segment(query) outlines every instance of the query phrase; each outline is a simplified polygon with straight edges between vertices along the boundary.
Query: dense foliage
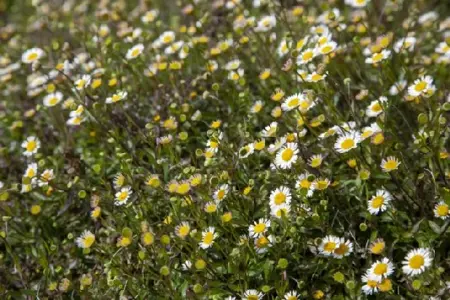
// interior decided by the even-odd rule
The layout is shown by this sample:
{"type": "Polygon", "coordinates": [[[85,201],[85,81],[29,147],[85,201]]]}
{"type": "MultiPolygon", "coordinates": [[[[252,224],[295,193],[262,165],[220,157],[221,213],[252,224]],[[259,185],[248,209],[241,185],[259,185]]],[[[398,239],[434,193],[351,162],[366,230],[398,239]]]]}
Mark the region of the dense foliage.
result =
{"type": "Polygon", "coordinates": [[[449,149],[450,73],[450,9],[446,1],[408,0],[273,0],[187,0],[5,1],[0,1],[0,215],[0,294],[3,299],[283,299],[447,299],[450,292],[450,156],[449,149]]]}

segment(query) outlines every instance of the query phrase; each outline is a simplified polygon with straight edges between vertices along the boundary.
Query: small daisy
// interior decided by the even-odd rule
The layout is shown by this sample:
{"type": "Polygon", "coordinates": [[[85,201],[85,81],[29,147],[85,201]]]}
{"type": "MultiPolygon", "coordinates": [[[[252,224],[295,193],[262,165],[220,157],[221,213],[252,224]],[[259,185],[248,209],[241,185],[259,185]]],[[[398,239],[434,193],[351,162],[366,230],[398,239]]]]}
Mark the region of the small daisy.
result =
{"type": "Polygon", "coordinates": [[[217,232],[216,234],[215,232],[215,228],[213,227],[208,227],[207,229],[202,232],[202,240],[199,244],[202,249],[206,249],[211,247],[213,245],[214,241],[218,236],[217,232]]]}
{"type": "Polygon", "coordinates": [[[310,174],[307,172],[300,174],[297,180],[296,184],[296,188],[299,189],[305,189],[309,190],[312,184],[312,181],[309,180],[310,174]]]}
{"type": "Polygon", "coordinates": [[[405,37],[407,38],[402,38],[397,41],[394,45],[394,51],[398,53],[404,50],[409,51],[413,51],[416,43],[416,38],[414,37],[405,37]]]}
{"type": "Polygon", "coordinates": [[[30,179],[36,176],[37,174],[37,163],[32,163],[28,165],[26,170],[24,174],[24,177],[30,178],[30,179]]]}
{"type": "Polygon", "coordinates": [[[254,148],[253,143],[250,143],[245,146],[241,147],[239,151],[239,157],[242,158],[246,158],[252,154],[254,153],[254,148]]]}
{"type": "Polygon", "coordinates": [[[225,199],[229,191],[229,185],[227,184],[223,184],[218,187],[218,189],[214,192],[213,196],[214,200],[219,202],[225,199]]]}
{"type": "Polygon", "coordinates": [[[330,180],[327,178],[319,178],[315,180],[314,180],[311,186],[311,189],[314,190],[323,190],[327,189],[330,184],[330,180]]]}
{"type": "Polygon", "coordinates": [[[387,258],[383,258],[382,260],[379,260],[372,264],[369,270],[369,274],[374,277],[372,278],[378,282],[380,282],[385,278],[386,278],[391,275],[394,271],[394,266],[391,261],[387,258]]]}
{"type": "Polygon", "coordinates": [[[30,136],[20,146],[26,150],[22,154],[28,157],[32,156],[32,155],[37,153],[38,149],[39,149],[41,144],[39,140],[34,136],[30,136]]]}
{"type": "Polygon", "coordinates": [[[278,126],[278,123],[276,122],[272,122],[271,124],[265,127],[261,134],[264,137],[274,137],[276,134],[278,126]]]}
{"type": "Polygon", "coordinates": [[[340,241],[340,240],[338,237],[330,235],[328,235],[323,239],[319,248],[320,253],[327,256],[332,256],[335,250],[339,247],[340,241]]]}
{"type": "Polygon", "coordinates": [[[291,209],[290,205],[286,203],[283,203],[283,204],[275,206],[271,206],[271,215],[276,218],[280,219],[283,216],[288,216],[291,209]]]}
{"type": "Polygon", "coordinates": [[[349,254],[353,252],[353,245],[349,240],[345,240],[345,238],[340,238],[338,247],[333,251],[333,257],[340,259],[346,256],[351,255],[349,254]]]}
{"type": "Polygon", "coordinates": [[[87,75],[83,75],[81,78],[75,81],[75,86],[77,90],[81,90],[89,86],[89,85],[91,81],[91,76],[87,75]]]}
{"type": "Polygon", "coordinates": [[[245,292],[243,298],[242,296],[242,300],[261,300],[263,298],[264,294],[256,290],[250,289],[245,292]]]}
{"type": "Polygon", "coordinates": [[[337,140],[334,146],[337,152],[341,153],[345,153],[353,149],[357,148],[358,143],[360,143],[361,139],[360,134],[355,131],[351,131],[353,132],[349,132],[344,135],[340,136],[337,140]]]}
{"type": "Polygon", "coordinates": [[[114,103],[118,102],[126,98],[127,96],[127,92],[125,91],[121,91],[114,94],[110,97],[107,98],[106,101],[107,104],[114,103]]]}
{"type": "Polygon", "coordinates": [[[40,176],[38,182],[38,186],[44,186],[48,185],[49,182],[54,179],[54,173],[53,169],[45,169],[40,176]]]}
{"type": "Polygon", "coordinates": [[[182,239],[185,239],[188,234],[189,234],[190,230],[190,226],[188,222],[182,222],[182,223],[175,227],[175,234],[182,239]]]}
{"type": "Polygon", "coordinates": [[[259,237],[255,238],[254,243],[256,252],[259,254],[262,254],[268,251],[268,247],[269,248],[273,245],[274,241],[274,239],[272,235],[267,236],[261,235],[259,237]]]}
{"type": "Polygon", "coordinates": [[[77,238],[75,242],[76,242],[77,246],[81,248],[90,248],[93,244],[95,241],[95,235],[89,231],[87,230],[85,230],[80,237],[77,238]]]}
{"type": "Polygon", "coordinates": [[[42,49],[38,48],[32,48],[30,49],[29,49],[22,54],[22,62],[26,64],[30,64],[35,62],[39,60],[41,58],[45,56],[45,52],[42,49]]]}
{"type": "Polygon", "coordinates": [[[126,59],[129,60],[137,58],[143,51],[144,49],[144,45],[142,44],[137,44],[128,50],[126,54],[126,59]]]}
{"type": "Polygon", "coordinates": [[[288,97],[281,106],[282,110],[285,111],[290,111],[294,109],[299,106],[304,98],[303,94],[299,93],[297,94],[295,94],[288,97]]]}
{"type": "Polygon", "coordinates": [[[61,102],[63,98],[63,94],[62,93],[57,91],[57,92],[52,93],[45,96],[43,100],[44,105],[48,107],[52,107],[56,105],[61,102]]]}
{"type": "Polygon", "coordinates": [[[449,56],[450,54],[450,45],[446,42],[442,42],[440,43],[439,43],[435,50],[435,52],[445,55],[449,56]]]}
{"type": "Polygon", "coordinates": [[[255,102],[252,106],[250,110],[250,112],[256,114],[254,113],[259,113],[263,107],[264,104],[263,103],[261,100],[259,100],[255,102]]]}
{"type": "Polygon", "coordinates": [[[437,204],[436,204],[433,211],[436,218],[446,219],[448,218],[450,214],[449,209],[449,205],[442,201],[441,201],[437,204]]]}
{"type": "Polygon", "coordinates": [[[407,81],[405,80],[399,80],[391,86],[389,90],[389,94],[393,96],[397,95],[405,89],[407,85],[407,81]]]}
{"type": "Polygon", "coordinates": [[[313,168],[319,168],[321,165],[323,161],[323,155],[321,154],[315,154],[317,155],[312,155],[308,160],[308,165],[312,167],[313,168]]]}
{"type": "Polygon", "coordinates": [[[282,169],[290,169],[292,165],[292,164],[296,162],[298,158],[298,151],[297,147],[298,147],[296,143],[288,143],[279,150],[276,156],[275,161],[276,166],[282,169]]]}
{"type": "Polygon", "coordinates": [[[426,268],[430,267],[432,263],[433,259],[429,249],[423,248],[420,248],[409,251],[405,259],[402,263],[403,264],[402,271],[409,276],[415,276],[420,274],[424,272],[426,268]]]}
{"type": "Polygon", "coordinates": [[[213,213],[217,211],[217,203],[215,202],[207,202],[204,207],[205,212],[208,213],[213,213]]]}
{"type": "Polygon", "coordinates": [[[366,273],[366,274],[362,276],[362,281],[364,284],[362,287],[362,291],[367,295],[371,295],[378,292],[378,282],[370,273],[366,273]]]}
{"type": "Polygon", "coordinates": [[[284,204],[290,204],[292,197],[289,188],[285,186],[281,186],[272,191],[270,195],[270,206],[278,206],[284,204]]]}
{"type": "Polygon", "coordinates": [[[377,100],[375,100],[370,103],[366,110],[366,115],[369,117],[375,117],[382,113],[386,104],[388,99],[386,97],[382,96],[377,100]]]}
{"type": "Polygon", "coordinates": [[[298,300],[299,298],[299,296],[297,292],[295,291],[289,291],[289,292],[285,294],[283,299],[286,300],[298,300]]]}
{"type": "Polygon", "coordinates": [[[153,22],[156,18],[158,16],[159,12],[158,10],[149,10],[151,11],[147,11],[141,18],[141,21],[144,23],[149,23],[153,22]]]}
{"type": "Polygon", "coordinates": [[[374,241],[370,244],[369,249],[372,254],[380,255],[384,250],[386,245],[383,239],[380,238],[374,241]]]}
{"type": "Polygon", "coordinates": [[[312,73],[307,75],[307,78],[306,76],[305,81],[310,82],[314,82],[312,83],[318,82],[324,80],[327,76],[327,74],[320,74],[316,72],[314,72],[312,73]]]}
{"type": "Polygon", "coordinates": [[[393,156],[390,156],[385,159],[383,159],[380,166],[384,172],[390,172],[398,169],[398,168],[401,163],[397,158],[393,156]]]}
{"type": "Polygon", "coordinates": [[[261,18],[262,19],[258,21],[257,26],[255,29],[255,31],[260,32],[266,32],[270,30],[276,26],[277,20],[276,22],[276,18],[277,17],[269,15],[271,16],[265,16],[261,18]]]}
{"type": "Polygon", "coordinates": [[[366,58],[365,62],[369,64],[376,64],[390,57],[392,51],[384,49],[382,51],[377,53],[373,53],[371,57],[366,58]]]}
{"type": "Polygon", "coordinates": [[[434,85],[433,84],[433,78],[430,76],[422,76],[421,78],[417,79],[414,81],[413,85],[409,86],[408,89],[408,94],[413,97],[418,97],[420,96],[429,97],[434,94],[434,93],[436,89],[434,85]]]}
{"type": "Polygon", "coordinates": [[[230,61],[225,65],[225,69],[229,71],[233,70],[237,70],[240,66],[241,65],[241,61],[239,59],[235,59],[230,61]]]}
{"type": "Polygon", "coordinates": [[[392,199],[391,195],[388,191],[384,190],[377,190],[375,195],[368,201],[368,210],[372,215],[376,215],[384,211],[388,208],[389,204],[392,199]]]}
{"type": "Polygon", "coordinates": [[[349,5],[356,8],[361,8],[366,6],[370,1],[371,0],[345,0],[345,4],[349,5]]]}
{"type": "Polygon", "coordinates": [[[113,180],[113,183],[114,187],[116,190],[120,188],[124,185],[126,179],[124,175],[120,173],[119,173],[117,174],[116,174],[113,180]]]}
{"type": "Polygon", "coordinates": [[[131,187],[123,187],[122,189],[115,194],[115,205],[119,206],[122,205],[126,204],[130,196],[133,192],[131,189],[131,187]]]}
{"type": "Polygon", "coordinates": [[[333,41],[329,41],[322,44],[317,48],[315,50],[317,54],[327,55],[328,54],[334,51],[337,47],[337,43],[333,41]]]}
{"type": "Polygon", "coordinates": [[[306,49],[302,52],[301,52],[297,58],[297,65],[302,65],[306,64],[312,60],[317,55],[315,49],[311,48],[307,48],[309,49],[306,49]]]}
{"type": "Polygon", "coordinates": [[[284,39],[284,41],[283,39],[277,49],[277,53],[279,57],[283,57],[284,56],[288,53],[291,46],[291,42],[288,42],[288,41],[284,39]]]}
{"type": "Polygon", "coordinates": [[[262,218],[257,221],[254,222],[254,224],[249,226],[249,236],[252,237],[257,237],[264,234],[270,226],[271,222],[267,219],[262,218]]]}
{"type": "Polygon", "coordinates": [[[363,128],[361,135],[361,141],[362,141],[374,135],[374,134],[378,133],[382,131],[378,124],[376,123],[372,123],[371,125],[363,128]]]}

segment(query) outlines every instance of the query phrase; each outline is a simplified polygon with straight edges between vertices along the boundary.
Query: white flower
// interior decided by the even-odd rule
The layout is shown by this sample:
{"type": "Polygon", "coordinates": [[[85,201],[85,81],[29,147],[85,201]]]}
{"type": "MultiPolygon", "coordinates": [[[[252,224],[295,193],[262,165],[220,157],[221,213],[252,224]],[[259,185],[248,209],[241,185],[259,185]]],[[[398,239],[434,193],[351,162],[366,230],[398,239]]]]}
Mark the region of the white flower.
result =
{"type": "Polygon", "coordinates": [[[121,91],[114,94],[110,97],[107,98],[106,101],[107,104],[114,103],[118,102],[126,98],[127,96],[127,92],[125,91],[121,91]]]}
{"type": "Polygon", "coordinates": [[[440,42],[436,48],[435,47],[435,52],[442,54],[447,56],[450,55],[450,45],[445,42],[440,42]]]}
{"type": "Polygon", "coordinates": [[[225,69],[229,71],[233,70],[237,70],[240,66],[241,62],[239,59],[235,59],[230,61],[225,65],[225,69]]]}
{"type": "Polygon", "coordinates": [[[129,60],[137,58],[143,51],[144,49],[144,45],[142,44],[137,44],[128,50],[126,55],[126,59],[129,60]]]}
{"type": "Polygon", "coordinates": [[[37,174],[37,163],[30,163],[27,167],[27,168],[24,174],[24,177],[30,178],[30,179],[36,176],[37,174]]]}
{"type": "Polygon", "coordinates": [[[299,93],[295,94],[294,94],[285,99],[284,103],[281,106],[281,108],[285,111],[289,111],[294,109],[300,105],[304,99],[305,98],[303,94],[299,93]]]}
{"type": "Polygon", "coordinates": [[[126,204],[130,196],[133,192],[131,189],[131,187],[127,186],[129,187],[124,187],[119,191],[115,194],[115,205],[119,206],[122,205],[126,204]]]}
{"type": "Polygon", "coordinates": [[[362,282],[365,283],[362,287],[363,292],[367,295],[371,295],[378,292],[378,280],[373,277],[368,271],[366,274],[362,276],[362,282]]]}
{"type": "Polygon", "coordinates": [[[416,43],[416,38],[414,37],[405,37],[407,38],[402,38],[397,41],[394,45],[394,51],[398,53],[403,50],[412,51],[413,51],[416,43]]]}
{"type": "Polygon", "coordinates": [[[326,237],[322,239],[321,245],[319,246],[319,250],[321,254],[328,256],[332,256],[335,250],[339,247],[340,241],[341,240],[337,237],[332,235],[327,235],[326,237]]]}
{"type": "Polygon", "coordinates": [[[361,141],[362,141],[374,135],[374,134],[382,131],[378,124],[374,122],[369,126],[364,127],[361,134],[361,141]]]}
{"type": "Polygon", "coordinates": [[[265,127],[261,134],[264,137],[274,137],[276,134],[278,126],[278,123],[276,122],[272,122],[271,124],[265,127]]]}
{"type": "Polygon", "coordinates": [[[444,202],[445,201],[440,201],[440,202],[436,204],[434,210],[434,214],[436,218],[447,219],[449,216],[449,205],[444,202]]]}
{"type": "Polygon", "coordinates": [[[46,169],[40,176],[38,182],[38,186],[44,186],[48,185],[49,182],[54,179],[54,173],[53,169],[46,169]]]}
{"type": "Polygon", "coordinates": [[[256,290],[250,289],[245,292],[243,298],[242,296],[242,300],[261,300],[263,298],[264,294],[256,290]]]}
{"type": "Polygon", "coordinates": [[[409,86],[408,89],[408,94],[413,97],[423,96],[425,97],[429,97],[434,94],[434,93],[436,89],[434,85],[433,84],[433,78],[430,76],[423,76],[420,78],[415,80],[413,84],[414,85],[409,86]]]}
{"type": "Polygon", "coordinates": [[[340,238],[339,240],[339,244],[335,250],[333,252],[333,257],[340,259],[346,256],[351,255],[349,254],[353,252],[353,245],[350,241],[345,239],[346,238],[340,238]]]}
{"type": "Polygon", "coordinates": [[[50,107],[54,106],[61,102],[63,98],[63,94],[61,92],[57,91],[56,92],[49,94],[44,97],[43,102],[45,106],[50,107]]]}
{"type": "Polygon", "coordinates": [[[376,215],[381,212],[385,211],[389,205],[389,203],[392,199],[392,196],[388,191],[384,190],[377,190],[375,195],[368,201],[368,210],[372,215],[376,215]]]}
{"type": "Polygon", "coordinates": [[[249,226],[249,236],[252,237],[257,237],[264,234],[270,226],[271,224],[270,220],[262,218],[257,221],[257,223],[255,220],[254,224],[249,226]]]}
{"type": "Polygon", "coordinates": [[[345,4],[349,5],[353,7],[358,8],[364,7],[371,1],[369,0],[345,0],[345,4]]]}
{"type": "Polygon", "coordinates": [[[83,75],[81,78],[75,81],[75,86],[77,90],[81,90],[85,88],[90,84],[91,80],[91,76],[87,75],[83,75]]]}
{"type": "Polygon", "coordinates": [[[151,11],[147,11],[141,18],[141,21],[144,23],[149,23],[153,22],[156,18],[158,16],[159,12],[158,10],[149,10],[151,11]]]}
{"type": "Polygon", "coordinates": [[[95,241],[95,235],[91,232],[87,230],[85,230],[80,237],[77,238],[75,242],[76,242],[77,246],[81,248],[90,248],[95,241]]]}
{"type": "Polygon", "coordinates": [[[275,16],[264,16],[258,21],[257,26],[255,29],[255,31],[260,32],[266,32],[270,30],[274,27],[275,27],[277,22],[275,16]]]}
{"type": "Polygon", "coordinates": [[[284,300],[298,300],[299,298],[299,296],[297,292],[295,291],[290,291],[284,295],[284,300]]]}
{"type": "Polygon", "coordinates": [[[375,100],[370,103],[366,110],[366,115],[369,117],[375,117],[382,113],[384,111],[384,107],[386,104],[388,99],[386,97],[382,96],[377,100],[375,100]]]}
{"type": "Polygon", "coordinates": [[[382,260],[379,260],[373,263],[368,271],[371,277],[378,282],[380,282],[384,279],[391,275],[394,271],[394,266],[391,261],[387,258],[383,258],[382,260]]]}
{"type": "Polygon", "coordinates": [[[314,50],[316,49],[309,48],[307,49],[306,49],[302,52],[301,52],[297,58],[297,65],[302,65],[306,64],[312,60],[317,54],[318,53],[314,50]]]}
{"type": "Polygon", "coordinates": [[[361,137],[359,133],[355,131],[352,131],[340,136],[337,140],[334,146],[337,152],[341,153],[345,153],[353,149],[357,148],[358,145],[361,141],[361,137]]]}
{"type": "Polygon", "coordinates": [[[318,54],[326,55],[334,51],[337,47],[337,43],[333,41],[328,41],[330,42],[325,42],[325,43],[319,46],[315,49],[317,55],[318,54]]]}
{"type": "Polygon", "coordinates": [[[426,268],[430,267],[432,263],[433,259],[429,249],[423,248],[420,248],[409,251],[405,259],[402,263],[403,264],[402,271],[406,274],[410,276],[415,276],[420,274],[424,272],[426,268]]]}
{"type": "Polygon", "coordinates": [[[221,184],[218,189],[214,192],[213,197],[216,202],[219,202],[225,199],[229,191],[229,185],[227,184],[221,184]]]}
{"type": "Polygon", "coordinates": [[[199,244],[202,249],[206,249],[211,247],[213,245],[214,241],[218,236],[217,232],[216,234],[215,232],[215,228],[213,227],[208,227],[207,229],[202,232],[202,240],[199,244]]]}
{"type": "Polygon", "coordinates": [[[23,153],[24,155],[28,157],[33,155],[33,154],[37,153],[38,149],[39,149],[41,144],[39,140],[34,136],[30,136],[20,146],[26,150],[23,153]]]}
{"type": "Polygon", "coordinates": [[[286,203],[283,203],[283,204],[276,206],[271,206],[271,215],[276,218],[280,218],[283,216],[288,216],[291,209],[290,205],[286,203]]]}
{"type": "Polygon", "coordinates": [[[288,206],[291,202],[292,197],[289,188],[285,186],[280,186],[271,192],[269,199],[270,201],[270,206],[273,207],[279,206],[284,204],[288,204],[288,206]]]}
{"type": "Polygon", "coordinates": [[[261,235],[254,239],[254,241],[255,249],[258,254],[261,254],[267,252],[268,248],[270,248],[274,243],[274,239],[272,235],[267,236],[261,235]]]}
{"type": "Polygon", "coordinates": [[[399,165],[401,164],[396,157],[392,156],[390,156],[385,159],[383,159],[380,166],[384,172],[390,172],[398,169],[399,165]]]}
{"type": "Polygon", "coordinates": [[[390,95],[394,96],[398,94],[406,88],[407,82],[406,80],[399,80],[399,81],[395,83],[390,87],[389,92],[390,95]]]}
{"type": "Polygon", "coordinates": [[[41,58],[45,56],[45,52],[42,49],[38,48],[31,48],[23,53],[22,56],[22,62],[26,64],[30,64],[35,62],[41,58]]]}
{"type": "Polygon", "coordinates": [[[275,161],[276,166],[282,169],[290,169],[292,165],[293,164],[297,161],[298,157],[298,147],[296,143],[287,143],[286,145],[281,148],[278,152],[276,156],[275,161]]]}
{"type": "Polygon", "coordinates": [[[382,51],[377,53],[373,53],[371,57],[366,58],[365,62],[369,64],[375,64],[390,57],[392,51],[384,49],[382,51]]]}

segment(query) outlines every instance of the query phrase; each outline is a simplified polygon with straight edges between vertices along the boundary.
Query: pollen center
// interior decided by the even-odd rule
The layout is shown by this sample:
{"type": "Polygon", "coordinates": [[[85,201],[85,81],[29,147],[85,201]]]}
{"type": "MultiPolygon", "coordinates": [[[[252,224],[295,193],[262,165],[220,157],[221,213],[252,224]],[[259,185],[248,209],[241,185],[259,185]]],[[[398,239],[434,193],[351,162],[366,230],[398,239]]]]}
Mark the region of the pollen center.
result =
{"type": "Polygon", "coordinates": [[[341,144],[341,147],[346,150],[350,149],[354,147],[355,143],[353,140],[354,139],[348,139],[344,140],[341,144]]]}
{"type": "Polygon", "coordinates": [[[283,161],[287,161],[291,160],[292,156],[293,158],[294,152],[292,149],[288,148],[284,150],[281,156],[283,160],[283,161]]]}
{"type": "Polygon", "coordinates": [[[387,271],[387,264],[383,263],[379,263],[379,265],[378,263],[374,269],[374,273],[377,275],[382,275],[386,273],[387,271]]]}
{"type": "Polygon", "coordinates": [[[384,201],[384,197],[380,196],[376,196],[372,201],[372,207],[375,208],[379,208],[383,205],[384,201]]]}
{"type": "Polygon", "coordinates": [[[414,255],[409,261],[409,266],[413,269],[417,269],[421,268],[424,264],[424,257],[421,255],[414,255]]]}
{"type": "Polygon", "coordinates": [[[274,198],[274,200],[275,204],[280,205],[286,201],[286,196],[282,193],[278,193],[274,198]]]}

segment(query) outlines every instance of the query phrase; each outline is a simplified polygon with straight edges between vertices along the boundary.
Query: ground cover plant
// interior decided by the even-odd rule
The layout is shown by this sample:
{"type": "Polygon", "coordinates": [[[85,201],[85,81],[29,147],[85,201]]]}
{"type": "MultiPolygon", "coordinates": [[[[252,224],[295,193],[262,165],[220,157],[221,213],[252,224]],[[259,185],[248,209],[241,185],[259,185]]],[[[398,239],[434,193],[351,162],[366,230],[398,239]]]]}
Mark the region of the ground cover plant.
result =
{"type": "Polygon", "coordinates": [[[446,1],[404,0],[271,0],[135,0],[36,0],[0,1],[0,294],[3,299],[369,299],[450,299],[450,167],[449,138],[450,84],[450,6],[446,1]]]}

